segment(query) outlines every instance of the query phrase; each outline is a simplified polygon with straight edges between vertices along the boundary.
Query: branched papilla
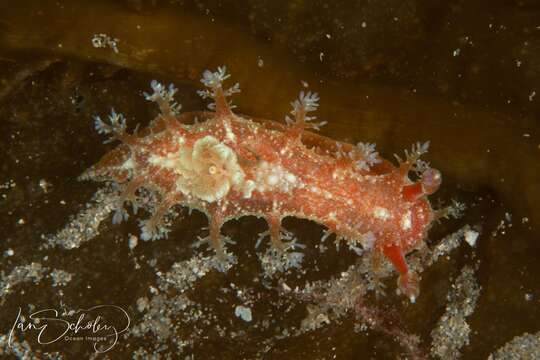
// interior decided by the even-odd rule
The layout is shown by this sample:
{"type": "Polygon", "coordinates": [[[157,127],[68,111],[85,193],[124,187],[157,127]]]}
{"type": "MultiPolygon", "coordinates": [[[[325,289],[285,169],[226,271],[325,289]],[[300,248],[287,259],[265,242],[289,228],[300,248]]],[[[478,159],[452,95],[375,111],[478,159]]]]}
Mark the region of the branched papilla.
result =
{"type": "MultiPolygon", "coordinates": [[[[304,245],[297,242],[297,239],[293,233],[283,228],[280,228],[279,233],[279,241],[284,245],[280,248],[276,246],[277,250],[286,251],[295,248],[295,247],[300,248],[304,248],[304,245]]],[[[255,245],[255,249],[259,247],[263,239],[267,237],[271,237],[271,230],[267,230],[259,233],[258,238],[255,245]]]]}
{"type": "Polygon", "coordinates": [[[213,99],[214,103],[208,104],[208,108],[217,112],[221,112],[226,113],[231,111],[229,110],[235,107],[226,98],[236,93],[241,92],[239,83],[236,83],[231,87],[227,89],[223,89],[223,81],[231,76],[226,72],[226,67],[217,67],[217,71],[213,72],[209,70],[205,70],[200,81],[209,89],[196,91],[204,99],[213,99]]]}
{"type": "Polygon", "coordinates": [[[454,218],[457,219],[462,217],[463,216],[466,209],[467,208],[465,204],[457,201],[458,200],[452,199],[452,205],[449,206],[449,211],[448,209],[449,216],[454,218]]]}
{"type": "Polygon", "coordinates": [[[321,243],[325,241],[334,233],[333,231],[329,229],[325,229],[324,231],[323,229],[323,234],[320,241],[321,243]]]}
{"type": "Polygon", "coordinates": [[[152,95],[146,92],[142,93],[146,100],[151,101],[157,103],[159,107],[162,114],[166,116],[175,116],[179,114],[181,107],[181,105],[174,100],[174,96],[178,90],[172,83],[167,87],[155,80],[151,80],[151,87],[153,91],[152,95]]]}
{"type": "MultiPolygon", "coordinates": [[[[304,255],[300,250],[306,247],[304,244],[299,243],[297,239],[292,232],[285,230],[287,229],[280,228],[279,235],[279,239],[276,244],[276,239],[272,239],[271,245],[264,253],[259,256],[266,275],[271,276],[276,272],[284,272],[291,268],[300,268],[304,257],[304,255]]],[[[255,247],[258,248],[264,238],[268,237],[272,238],[272,232],[268,230],[260,233],[257,241],[255,247]]]]}
{"type": "Polygon", "coordinates": [[[141,240],[145,241],[154,240],[158,240],[163,238],[167,238],[170,231],[170,228],[160,221],[156,223],[156,222],[151,220],[139,220],[139,226],[141,230],[141,240]]]}
{"type": "Polygon", "coordinates": [[[355,160],[355,164],[359,169],[364,170],[369,170],[370,167],[376,164],[381,162],[381,160],[378,153],[375,149],[376,144],[372,143],[365,143],[359,142],[356,147],[357,151],[351,155],[355,160]],[[359,152],[360,158],[356,155],[359,152]]]}
{"type": "Polygon", "coordinates": [[[203,77],[201,78],[201,82],[206,86],[212,89],[222,86],[223,81],[230,77],[230,74],[227,74],[225,65],[217,68],[217,71],[213,72],[209,70],[205,70],[203,73],[203,77]]]}
{"type": "Polygon", "coordinates": [[[421,176],[426,170],[430,169],[428,162],[422,161],[420,159],[421,156],[427,153],[431,142],[427,141],[423,143],[418,142],[412,145],[411,150],[405,150],[405,160],[401,159],[401,157],[396,154],[393,155],[397,160],[403,172],[406,173],[411,170],[415,172],[417,175],[421,176]]]}
{"type": "Polygon", "coordinates": [[[231,253],[227,251],[226,244],[235,244],[235,241],[228,236],[221,234],[220,230],[222,223],[222,221],[219,215],[215,215],[210,218],[208,227],[204,230],[209,232],[205,237],[198,236],[198,240],[191,247],[199,247],[206,244],[215,252],[216,258],[216,263],[214,264],[217,270],[221,271],[225,271],[231,266],[229,265],[236,262],[236,257],[231,253]]]}
{"type": "Polygon", "coordinates": [[[447,219],[451,218],[458,219],[463,216],[466,209],[466,205],[454,199],[451,199],[452,204],[451,204],[443,208],[441,208],[435,211],[436,220],[447,219]]]}
{"type": "Polygon", "coordinates": [[[334,242],[336,249],[336,251],[339,251],[342,242],[343,242],[348,246],[350,250],[356,253],[357,255],[362,256],[364,252],[364,248],[362,244],[361,245],[361,241],[355,238],[348,238],[348,237],[337,234],[336,235],[334,242]]]}
{"type": "Polygon", "coordinates": [[[140,207],[140,203],[136,194],[137,190],[142,186],[143,182],[142,178],[137,178],[139,179],[132,180],[126,184],[112,183],[113,187],[118,191],[119,195],[117,204],[113,214],[112,223],[114,224],[118,224],[124,221],[127,221],[129,217],[128,211],[124,208],[124,204],[131,204],[133,213],[136,214],[140,207]]]}
{"type": "Polygon", "coordinates": [[[221,272],[226,272],[231,266],[237,262],[236,256],[227,250],[226,244],[236,244],[236,242],[229,237],[220,234],[218,239],[213,238],[211,233],[208,235],[203,237],[198,235],[196,242],[190,246],[194,248],[198,248],[206,244],[215,253],[214,260],[212,263],[212,267],[221,272]]]}
{"type": "Polygon", "coordinates": [[[419,158],[422,155],[428,152],[430,144],[430,141],[427,141],[423,143],[417,142],[418,143],[412,145],[411,152],[409,153],[406,149],[405,151],[406,157],[407,155],[407,160],[412,162],[419,158]]]}
{"type": "Polygon", "coordinates": [[[292,109],[290,114],[294,116],[294,120],[287,116],[285,118],[286,123],[298,130],[302,130],[310,128],[317,130],[328,122],[324,121],[316,123],[311,121],[315,120],[317,116],[308,116],[307,113],[317,110],[319,98],[318,93],[309,91],[305,94],[302,90],[299,95],[299,98],[291,102],[292,109]]]}
{"type": "Polygon", "coordinates": [[[130,143],[133,137],[133,136],[126,132],[127,127],[126,123],[126,119],[122,113],[116,113],[114,109],[111,109],[111,113],[108,117],[108,122],[102,120],[100,116],[94,116],[94,127],[96,131],[100,134],[106,135],[110,135],[111,137],[103,142],[105,143],[109,143],[115,140],[119,140],[126,143],[130,143]]]}
{"type": "Polygon", "coordinates": [[[288,241],[284,242],[284,249],[278,249],[274,247],[270,248],[268,253],[272,256],[279,258],[281,257],[281,259],[283,266],[283,271],[293,267],[296,268],[300,268],[304,257],[304,254],[300,251],[294,251],[297,250],[304,249],[307,247],[305,245],[298,242],[298,239],[293,236],[290,236],[288,241]]]}
{"type": "MultiPolygon", "coordinates": [[[[216,243],[212,240],[210,233],[209,235],[203,236],[197,236],[197,241],[191,245],[193,248],[197,248],[203,246],[201,245],[207,244],[211,246],[212,246],[216,243]]],[[[226,244],[236,244],[236,242],[228,236],[222,235],[220,233],[219,242],[217,242],[221,245],[226,244]]],[[[225,246],[222,246],[222,249],[225,249],[225,246]]],[[[206,228],[202,228],[208,230],[207,226],[206,228]]]]}
{"type": "Polygon", "coordinates": [[[394,154],[395,158],[397,159],[400,164],[408,164],[409,166],[413,166],[421,156],[427,153],[429,148],[430,143],[431,142],[427,141],[423,143],[418,142],[412,145],[411,151],[405,150],[405,160],[403,160],[396,154],[394,154]]]}
{"type": "Polygon", "coordinates": [[[338,142],[336,145],[335,155],[336,161],[336,165],[343,168],[346,168],[354,164],[355,158],[354,154],[356,153],[356,150],[352,150],[352,151],[344,149],[343,144],[338,142]]]}

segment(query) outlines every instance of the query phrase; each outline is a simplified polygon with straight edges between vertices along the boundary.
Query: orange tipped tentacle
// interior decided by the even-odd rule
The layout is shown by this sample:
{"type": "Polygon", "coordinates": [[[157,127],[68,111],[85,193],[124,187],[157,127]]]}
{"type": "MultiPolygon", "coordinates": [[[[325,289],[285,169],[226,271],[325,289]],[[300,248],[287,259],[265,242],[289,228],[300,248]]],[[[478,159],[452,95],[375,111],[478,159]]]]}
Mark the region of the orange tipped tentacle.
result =
{"type": "Polygon", "coordinates": [[[408,272],[408,268],[404,257],[401,249],[398,245],[393,244],[389,245],[385,245],[383,249],[384,254],[392,263],[400,275],[406,274],[408,272]]]}
{"type": "Polygon", "coordinates": [[[417,275],[409,270],[401,249],[398,245],[394,244],[389,245],[384,245],[383,251],[385,255],[392,263],[398,272],[399,273],[398,284],[400,290],[404,294],[414,303],[419,294],[418,281],[417,275]]]}

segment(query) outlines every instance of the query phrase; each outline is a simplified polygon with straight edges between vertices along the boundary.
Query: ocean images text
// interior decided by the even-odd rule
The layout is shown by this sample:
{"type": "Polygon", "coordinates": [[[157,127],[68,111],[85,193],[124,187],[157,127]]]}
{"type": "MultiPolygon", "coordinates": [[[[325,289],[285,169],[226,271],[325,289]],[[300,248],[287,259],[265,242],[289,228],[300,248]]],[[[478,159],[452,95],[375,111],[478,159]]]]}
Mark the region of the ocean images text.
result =
{"type": "Polygon", "coordinates": [[[68,313],[59,311],[53,308],[43,309],[29,314],[27,320],[22,314],[22,309],[19,307],[17,315],[10,331],[8,343],[11,347],[14,337],[15,330],[22,333],[37,332],[37,342],[43,345],[52,344],[62,339],[65,341],[91,341],[96,352],[103,353],[112,349],[118,341],[119,335],[128,330],[130,323],[130,318],[126,311],[120,307],[115,305],[98,305],[86,309],[82,309],[68,313]],[[115,315],[115,324],[110,324],[103,315],[106,313],[110,319],[110,316],[115,315]]]}

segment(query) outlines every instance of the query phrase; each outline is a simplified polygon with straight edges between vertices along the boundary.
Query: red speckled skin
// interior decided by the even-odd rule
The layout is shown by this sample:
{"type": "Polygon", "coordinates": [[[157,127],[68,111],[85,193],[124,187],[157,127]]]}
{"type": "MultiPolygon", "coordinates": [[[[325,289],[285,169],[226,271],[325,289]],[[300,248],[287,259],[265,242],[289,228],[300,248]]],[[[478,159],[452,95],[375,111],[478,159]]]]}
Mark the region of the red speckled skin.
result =
{"type": "Polygon", "coordinates": [[[402,291],[414,300],[418,292],[415,275],[409,273],[403,255],[421,245],[435,216],[421,185],[412,187],[407,175],[411,164],[403,163],[396,167],[384,159],[366,169],[359,168],[346,154],[355,150],[354,146],[271,121],[251,119],[234,115],[227,107],[217,111],[186,113],[176,116],[160,115],[141,135],[132,135],[87,172],[88,178],[112,180],[124,185],[126,200],[141,186],[156,192],[164,205],[161,215],[172,205],[179,204],[204,211],[210,217],[210,234],[214,247],[220,242],[219,229],[225,221],[248,215],[264,217],[268,222],[273,245],[280,247],[280,222],[283,217],[288,216],[313,220],[325,226],[339,237],[385,255],[393,263],[400,274],[399,284],[402,291]],[[256,177],[262,163],[280,168],[290,179],[294,178],[294,185],[284,190],[278,187],[262,190],[255,188],[247,197],[245,191],[231,187],[224,196],[214,201],[206,201],[177,189],[178,171],[149,161],[152,156],[164,157],[178,153],[182,147],[191,147],[205,136],[211,136],[232,150],[244,175],[244,184],[250,179],[257,185],[261,180],[256,177]],[[204,121],[188,126],[189,120],[195,117],[204,121]],[[125,165],[128,161],[133,165],[126,171],[125,165]],[[183,138],[181,145],[176,139],[183,138]],[[409,186],[408,191],[404,191],[404,186],[409,186]]]}

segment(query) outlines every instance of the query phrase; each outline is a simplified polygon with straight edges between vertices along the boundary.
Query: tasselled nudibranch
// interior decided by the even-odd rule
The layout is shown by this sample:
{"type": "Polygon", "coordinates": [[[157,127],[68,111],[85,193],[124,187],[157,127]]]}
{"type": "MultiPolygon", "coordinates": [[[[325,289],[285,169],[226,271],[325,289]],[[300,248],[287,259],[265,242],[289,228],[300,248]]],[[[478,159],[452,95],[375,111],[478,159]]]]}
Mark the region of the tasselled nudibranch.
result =
{"type": "Polygon", "coordinates": [[[251,215],[264,218],[267,222],[271,251],[286,260],[289,266],[297,266],[301,258],[300,246],[281,225],[282,218],[289,216],[312,220],[327,227],[327,231],[356,249],[370,250],[389,259],[399,273],[398,284],[400,291],[414,301],[418,295],[418,276],[408,268],[404,255],[423,244],[432,223],[438,218],[448,214],[448,210],[433,210],[427,197],[441,185],[441,173],[418,158],[428,150],[428,142],[415,144],[397,166],[379,156],[374,144],[360,143],[356,146],[327,138],[306,130],[321,126],[311,114],[317,109],[319,98],[315,92],[302,92],[292,103],[291,117],[287,116],[285,123],[250,118],[233,113],[227,97],[240,91],[238,83],[225,90],[222,82],[229,77],[224,66],[213,72],[206,70],[201,80],[207,89],[199,92],[202,97],[213,99],[208,111],[180,113],[180,106],[174,100],[175,86],[166,87],[153,80],[151,84],[154,93],[145,94],[146,99],[157,103],[161,112],[144,131],[127,133],[125,117],[113,111],[106,122],[96,116],[94,128],[101,133],[111,135],[111,140],[118,140],[122,143],[84,173],[80,178],[113,182],[118,189],[120,200],[112,222],[117,223],[127,218],[128,213],[124,205],[129,202],[135,209],[141,205],[140,192],[150,193],[154,201],[150,202],[151,217],[140,222],[142,240],[154,240],[168,236],[169,227],[165,219],[175,205],[179,205],[204,212],[209,218],[208,236],[199,240],[208,243],[225,264],[235,257],[225,249],[229,239],[220,233],[221,226],[229,220],[251,215]],[[410,181],[409,172],[417,173],[417,181],[410,181]]]}

